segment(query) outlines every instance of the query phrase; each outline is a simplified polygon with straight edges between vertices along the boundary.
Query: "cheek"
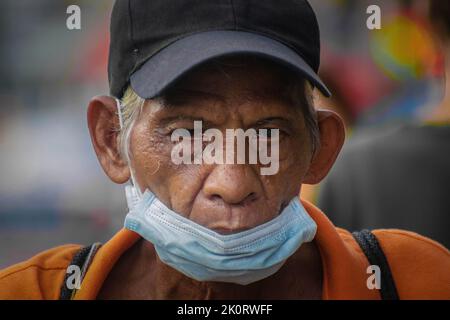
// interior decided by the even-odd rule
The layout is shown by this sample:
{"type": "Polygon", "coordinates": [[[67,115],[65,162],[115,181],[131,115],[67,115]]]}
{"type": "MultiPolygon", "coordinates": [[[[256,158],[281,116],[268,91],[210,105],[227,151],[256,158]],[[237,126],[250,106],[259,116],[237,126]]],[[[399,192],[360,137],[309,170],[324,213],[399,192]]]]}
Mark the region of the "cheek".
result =
{"type": "Polygon", "coordinates": [[[197,165],[171,165],[167,175],[166,185],[169,193],[171,208],[178,213],[186,217],[189,217],[195,200],[200,192],[207,175],[205,167],[197,165]]]}
{"type": "Polygon", "coordinates": [[[132,161],[138,183],[144,189],[148,188],[166,205],[173,210],[178,212],[183,215],[187,216],[190,210],[190,205],[197,194],[200,190],[205,174],[201,169],[201,166],[189,165],[177,165],[172,162],[171,155],[173,145],[169,137],[160,134],[151,129],[151,125],[141,124],[136,124],[131,136],[131,147],[132,161]]]}
{"type": "Polygon", "coordinates": [[[301,140],[297,140],[289,143],[280,144],[280,158],[278,174],[271,176],[261,176],[268,189],[269,188],[274,189],[273,192],[283,192],[290,197],[295,196],[298,192],[305,176],[309,169],[311,158],[311,153],[308,142],[301,140]]]}
{"type": "Polygon", "coordinates": [[[167,170],[167,164],[170,159],[170,145],[167,144],[162,136],[153,133],[149,125],[142,123],[137,123],[133,129],[130,139],[131,162],[135,172],[135,177],[141,188],[148,188],[159,197],[163,190],[162,185],[164,174],[167,170]]]}

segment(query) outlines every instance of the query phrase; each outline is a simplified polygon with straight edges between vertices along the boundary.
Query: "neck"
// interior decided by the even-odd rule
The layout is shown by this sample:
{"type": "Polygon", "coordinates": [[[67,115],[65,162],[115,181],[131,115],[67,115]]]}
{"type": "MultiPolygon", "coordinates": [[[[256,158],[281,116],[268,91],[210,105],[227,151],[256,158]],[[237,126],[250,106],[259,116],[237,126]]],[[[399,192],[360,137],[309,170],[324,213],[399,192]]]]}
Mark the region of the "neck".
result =
{"type": "Polygon", "coordinates": [[[276,274],[262,280],[246,286],[228,283],[216,282],[200,282],[187,277],[174,269],[166,265],[160,261],[152,244],[144,240],[141,240],[125,254],[111,272],[103,287],[99,298],[167,299],[320,299],[322,291],[322,269],[319,251],[314,242],[303,244],[299,250],[294,254],[276,274]]]}

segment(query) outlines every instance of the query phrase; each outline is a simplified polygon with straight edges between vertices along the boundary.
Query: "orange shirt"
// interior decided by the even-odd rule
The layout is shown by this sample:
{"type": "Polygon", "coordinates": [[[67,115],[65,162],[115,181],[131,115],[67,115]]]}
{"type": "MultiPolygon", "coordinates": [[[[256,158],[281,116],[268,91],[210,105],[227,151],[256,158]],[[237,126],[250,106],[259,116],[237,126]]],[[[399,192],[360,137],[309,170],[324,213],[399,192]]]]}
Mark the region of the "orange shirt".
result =
{"type": "MultiPolygon", "coordinates": [[[[450,299],[450,253],[446,248],[434,241],[411,232],[390,229],[373,231],[377,238],[387,258],[401,299],[450,299]]],[[[306,201],[303,201],[304,207],[317,224],[318,228],[315,240],[321,254],[323,269],[323,299],[380,299],[378,291],[367,289],[367,280],[370,275],[366,271],[369,263],[359,246],[349,232],[335,227],[321,211],[306,201]]],[[[43,252],[28,260],[0,271],[0,299],[58,299],[67,268],[75,252],[80,249],[80,245],[66,245],[43,252]]],[[[84,278],[80,290],[75,294],[75,299],[95,299],[108,274],[122,254],[140,238],[138,234],[123,228],[109,241],[100,248],[93,260],[84,278]]]]}

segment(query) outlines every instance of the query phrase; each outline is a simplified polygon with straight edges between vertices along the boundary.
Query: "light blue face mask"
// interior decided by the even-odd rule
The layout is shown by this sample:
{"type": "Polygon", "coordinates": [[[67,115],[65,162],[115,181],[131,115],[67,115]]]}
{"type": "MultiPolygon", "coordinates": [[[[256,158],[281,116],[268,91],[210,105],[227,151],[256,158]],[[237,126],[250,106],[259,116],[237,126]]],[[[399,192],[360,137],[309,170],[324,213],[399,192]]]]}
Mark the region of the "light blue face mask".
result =
{"type": "Polygon", "coordinates": [[[190,220],[167,208],[154,194],[147,190],[141,197],[132,186],[127,186],[127,200],[131,209],[125,220],[125,228],[136,232],[144,238],[154,244],[158,257],[166,264],[188,276],[199,281],[210,281],[229,282],[244,285],[258,281],[276,273],[290,256],[295,253],[303,243],[312,241],[315,235],[317,227],[296,196],[277,217],[270,221],[249,230],[229,235],[221,235],[190,220]]]}

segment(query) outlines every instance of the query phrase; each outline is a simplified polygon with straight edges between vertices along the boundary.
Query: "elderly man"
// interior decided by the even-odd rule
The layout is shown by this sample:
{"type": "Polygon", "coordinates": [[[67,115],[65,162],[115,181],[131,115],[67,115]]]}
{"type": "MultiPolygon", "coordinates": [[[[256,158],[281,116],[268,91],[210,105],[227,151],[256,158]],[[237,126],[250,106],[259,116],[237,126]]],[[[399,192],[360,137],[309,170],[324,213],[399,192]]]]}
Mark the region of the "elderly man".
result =
{"type": "Polygon", "coordinates": [[[316,74],[319,67],[319,33],[315,14],[306,0],[259,1],[118,0],[112,13],[109,70],[111,96],[94,97],[88,106],[88,122],[93,145],[102,167],[110,179],[116,183],[131,182],[126,188],[129,211],[125,219],[125,227],[104,245],[96,244],[86,247],[71,245],[55,248],[0,273],[0,298],[59,299],[343,299],[450,298],[450,253],[438,243],[413,233],[397,230],[366,231],[354,234],[336,228],[317,208],[297,198],[302,184],[316,184],[324,178],[334,162],[344,141],[344,128],[341,120],[334,112],[314,111],[312,93],[315,87],[325,95],[330,93],[316,74]]]}

